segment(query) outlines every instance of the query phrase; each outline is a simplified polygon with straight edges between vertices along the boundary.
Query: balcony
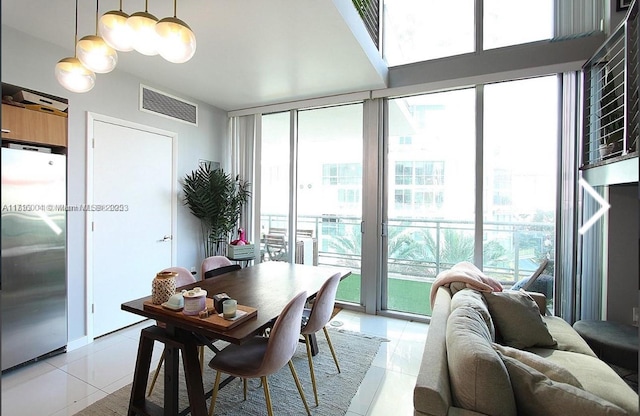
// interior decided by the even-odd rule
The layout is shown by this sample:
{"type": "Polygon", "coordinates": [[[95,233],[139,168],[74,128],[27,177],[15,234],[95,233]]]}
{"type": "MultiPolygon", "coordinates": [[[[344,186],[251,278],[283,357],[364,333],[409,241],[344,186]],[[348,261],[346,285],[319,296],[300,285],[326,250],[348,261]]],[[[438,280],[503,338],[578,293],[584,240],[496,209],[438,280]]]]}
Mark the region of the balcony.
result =
{"type": "Polygon", "coordinates": [[[630,9],[625,19],[592,57],[583,67],[583,126],[582,169],[586,179],[593,185],[605,185],[638,181],[638,138],[640,134],[639,97],[639,55],[638,4],[636,0],[630,9]]]}
{"type": "MultiPolygon", "coordinates": [[[[388,308],[426,315],[430,315],[431,311],[427,300],[431,285],[439,272],[450,268],[459,261],[473,261],[474,247],[474,226],[473,222],[434,220],[400,219],[389,219],[387,242],[388,252],[387,273],[389,286],[395,286],[389,293],[395,293],[394,299],[389,299],[388,308]]],[[[484,272],[496,278],[507,288],[523,278],[530,276],[543,258],[554,259],[555,235],[554,224],[539,222],[485,222],[484,231],[484,272]]],[[[360,302],[359,296],[361,253],[360,219],[356,217],[327,215],[298,217],[298,229],[311,229],[318,242],[318,265],[345,267],[351,269],[353,275],[340,284],[338,299],[356,303],[360,302]]],[[[274,215],[264,215],[261,220],[266,229],[286,227],[286,217],[274,215]]]]}

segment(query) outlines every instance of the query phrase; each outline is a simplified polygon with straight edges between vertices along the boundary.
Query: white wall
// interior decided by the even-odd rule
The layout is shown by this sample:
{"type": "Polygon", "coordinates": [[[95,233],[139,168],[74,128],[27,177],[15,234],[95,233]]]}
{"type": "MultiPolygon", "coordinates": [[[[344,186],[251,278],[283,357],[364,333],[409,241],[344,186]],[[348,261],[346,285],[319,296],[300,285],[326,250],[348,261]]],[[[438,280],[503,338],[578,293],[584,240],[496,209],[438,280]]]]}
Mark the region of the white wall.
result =
{"type": "MultiPolygon", "coordinates": [[[[71,93],[58,84],[54,76],[54,66],[60,59],[73,55],[73,51],[47,43],[2,25],[1,42],[2,82],[20,86],[69,99],[68,170],[68,204],[80,204],[85,202],[86,170],[86,113],[93,112],[177,133],[178,141],[177,175],[179,180],[198,166],[198,159],[218,161],[224,165],[229,153],[227,142],[227,112],[182,95],[170,89],[170,79],[166,85],[154,85],[118,69],[108,74],[98,74],[94,89],[84,94],[71,93]],[[199,104],[199,127],[138,111],[138,97],[140,83],[199,104]]],[[[80,212],[68,212],[68,309],[69,323],[68,336],[69,342],[80,340],[86,335],[85,292],[85,215],[80,212]]],[[[177,234],[177,265],[189,268],[193,266],[199,267],[202,257],[200,253],[200,230],[199,223],[182,203],[181,192],[178,197],[177,234]]],[[[149,57],[149,70],[160,61],[162,57],[149,57]]],[[[154,276],[149,276],[150,283],[154,276]]]]}
{"type": "Polygon", "coordinates": [[[609,187],[609,202],[611,207],[608,213],[608,264],[607,277],[608,281],[607,288],[607,320],[632,324],[632,307],[638,307],[639,249],[638,231],[640,227],[638,215],[639,204],[638,195],[638,183],[632,184],[615,185],[609,187]]]}

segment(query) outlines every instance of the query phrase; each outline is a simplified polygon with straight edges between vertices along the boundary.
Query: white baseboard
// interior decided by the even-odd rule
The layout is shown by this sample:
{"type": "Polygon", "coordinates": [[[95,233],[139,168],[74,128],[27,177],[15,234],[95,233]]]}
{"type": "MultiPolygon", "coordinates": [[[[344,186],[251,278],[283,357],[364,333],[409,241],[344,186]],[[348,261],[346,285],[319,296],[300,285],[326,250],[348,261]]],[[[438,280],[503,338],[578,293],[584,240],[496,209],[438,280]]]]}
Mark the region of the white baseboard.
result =
{"type": "Polygon", "coordinates": [[[69,342],[67,344],[67,352],[80,348],[89,344],[89,339],[86,335],[82,337],[77,339],[69,342]]]}

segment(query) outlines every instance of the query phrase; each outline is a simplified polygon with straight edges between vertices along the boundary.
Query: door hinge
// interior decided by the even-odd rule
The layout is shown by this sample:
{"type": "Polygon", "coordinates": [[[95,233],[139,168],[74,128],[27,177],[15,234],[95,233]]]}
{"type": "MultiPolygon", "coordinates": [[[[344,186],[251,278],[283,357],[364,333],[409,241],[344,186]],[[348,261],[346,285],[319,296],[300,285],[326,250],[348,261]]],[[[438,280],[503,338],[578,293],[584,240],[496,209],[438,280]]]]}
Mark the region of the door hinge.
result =
{"type": "Polygon", "coordinates": [[[382,222],[384,223],[380,224],[382,225],[382,230],[381,236],[383,236],[383,237],[388,235],[388,227],[387,223],[382,222]]]}
{"type": "Polygon", "coordinates": [[[95,304],[92,304],[91,307],[91,313],[94,314],[95,312],[95,304]]]}
{"type": "Polygon", "coordinates": [[[92,138],[92,148],[96,149],[95,148],[95,138],[92,138]]]}
{"type": "Polygon", "coordinates": [[[95,224],[92,220],[91,226],[91,230],[92,232],[95,231],[95,224]]]}

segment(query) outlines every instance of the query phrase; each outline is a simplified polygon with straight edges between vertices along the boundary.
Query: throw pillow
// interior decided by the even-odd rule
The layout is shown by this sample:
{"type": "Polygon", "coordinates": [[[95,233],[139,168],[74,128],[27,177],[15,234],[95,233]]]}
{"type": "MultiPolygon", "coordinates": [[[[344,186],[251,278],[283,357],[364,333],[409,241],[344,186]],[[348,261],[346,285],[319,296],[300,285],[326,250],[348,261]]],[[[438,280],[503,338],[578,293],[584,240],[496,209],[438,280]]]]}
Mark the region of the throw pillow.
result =
{"type": "Polygon", "coordinates": [[[536,346],[549,347],[555,346],[556,344],[540,314],[540,310],[534,300],[525,291],[512,291],[508,290],[501,292],[483,293],[487,302],[494,324],[504,343],[509,346],[520,349],[536,346]]]}
{"type": "Polygon", "coordinates": [[[620,416],[627,415],[626,411],[615,405],[588,392],[568,384],[553,381],[533,368],[513,358],[505,356],[499,353],[506,367],[509,374],[519,416],[535,416],[539,415],[552,416],[620,416]]]}
{"type": "Polygon", "coordinates": [[[495,328],[485,300],[479,291],[471,289],[463,289],[454,294],[451,299],[451,311],[463,306],[467,306],[477,310],[484,320],[489,330],[492,340],[495,340],[495,328]]]}
{"type": "Polygon", "coordinates": [[[509,357],[515,359],[524,364],[540,372],[553,381],[565,383],[581,389],[583,389],[582,385],[572,373],[564,367],[558,364],[530,352],[517,349],[493,343],[491,346],[503,356],[509,357]]]}
{"type": "Polygon", "coordinates": [[[516,414],[516,408],[509,377],[503,362],[491,345],[491,336],[484,320],[477,310],[468,306],[462,306],[452,311],[447,321],[446,336],[447,359],[453,404],[458,407],[489,415],[502,416],[511,416],[516,414]]]}

